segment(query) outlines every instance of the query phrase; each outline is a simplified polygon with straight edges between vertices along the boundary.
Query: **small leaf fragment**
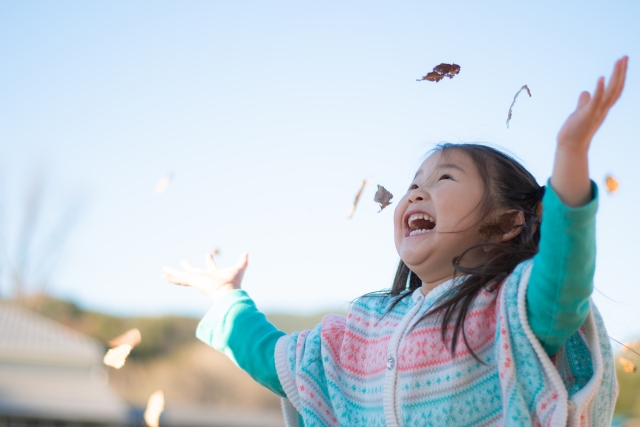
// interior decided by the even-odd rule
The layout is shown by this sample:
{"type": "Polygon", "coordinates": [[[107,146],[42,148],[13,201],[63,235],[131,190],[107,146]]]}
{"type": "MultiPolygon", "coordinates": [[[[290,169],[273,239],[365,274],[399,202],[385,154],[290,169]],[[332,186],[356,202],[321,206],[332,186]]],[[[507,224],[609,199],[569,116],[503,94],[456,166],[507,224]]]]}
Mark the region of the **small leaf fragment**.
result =
{"type": "Polygon", "coordinates": [[[127,331],[123,334],[113,339],[108,342],[109,347],[117,347],[123,344],[128,344],[133,348],[141,342],[141,334],[138,328],[134,328],[127,331]]]}
{"type": "Polygon", "coordinates": [[[159,427],[159,422],[160,416],[164,409],[165,403],[164,398],[164,394],[162,390],[158,390],[150,396],[143,416],[146,424],[149,427],[159,427]]]}
{"type": "Polygon", "coordinates": [[[624,372],[627,373],[631,373],[636,372],[636,368],[635,364],[628,359],[622,356],[621,355],[618,359],[618,360],[622,367],[624,372]]]}
{"type": "Polygon", "coordinates": [[[347,218],[349,219],[352,218],[358,203],[363,191],[367,184],[369,184],[372,182],[369,180],[364,180],[361,184],[360,188],[355,197],[352,207],[351,207],[347,218]]]}
{"type": "Polygon", "coordinates": [[[380,212],[386,207],[390,205],[393,197],[392,193],[391,193],[382,186],[378,184],[377,186],[378,188],[374,196],[374,201],[380,204],[380,212]]]}
{"type": "Polygon", "coordinates": [[[119,369],[125,364],[126,360],[132,349],[132,346],[128,344],[123,344],[108,350],[103,359],[103,363],[108,366],[119,369]]]}
{"type": "Polygon", "coordinates": [[[522,90],[526,90],[530,98],[531,94],[530,90],[527,85],[523,85],[518,91],[515,95],[512,103],[510,106],[508,113],[508,117],[506,123],[508,129],[509,127],[509,123],[512,117],[512,109],[515,103],[518,96],[522,90]]]}
{"type": "Polygon", "coordinates": [[[619,189],[619,182],[614,178],[610,175],[608,175],[605,180],[605,185],[609,193],[609,194],[613,194],[615,192],[619,189]]]}
{"type": "Polygon", "coordinates": [[[167,189],[171,182],[173,177],[173,173],[169,173],[158,181],[155,187],[154,191],[156,195],[160,195],[164,193],[167,189]]]}

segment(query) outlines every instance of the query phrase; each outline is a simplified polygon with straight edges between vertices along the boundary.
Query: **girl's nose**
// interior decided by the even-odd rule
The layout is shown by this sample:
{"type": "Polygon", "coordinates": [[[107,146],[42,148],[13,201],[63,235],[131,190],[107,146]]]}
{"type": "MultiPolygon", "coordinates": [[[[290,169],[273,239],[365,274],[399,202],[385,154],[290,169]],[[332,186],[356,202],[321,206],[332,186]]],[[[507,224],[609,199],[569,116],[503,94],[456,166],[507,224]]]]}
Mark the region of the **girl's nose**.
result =
{"type": "Polygon", "coordinates": [[[422,201],[428,198],[428,194],[424,189],[419,187],[412,191],[411,194],[408,199],[409,203],[413,203],[418,201],[422,201]]]}

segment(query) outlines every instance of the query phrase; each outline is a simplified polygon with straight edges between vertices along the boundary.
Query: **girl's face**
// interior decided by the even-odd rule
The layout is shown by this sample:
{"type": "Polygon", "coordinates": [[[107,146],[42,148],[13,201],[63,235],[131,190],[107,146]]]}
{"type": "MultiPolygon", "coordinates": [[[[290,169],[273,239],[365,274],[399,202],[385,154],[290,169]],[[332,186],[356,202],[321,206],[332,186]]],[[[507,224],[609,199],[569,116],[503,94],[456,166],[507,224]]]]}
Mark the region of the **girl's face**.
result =
{"type": "MultiPolygon", "coordinates": [[[[406,194],[397,204],[394,216],[394,233],[396,248],[402,260],[425,284],[442,282],[452,277],[454,270],[452,263],[453,258],[460,255],[469,247],[482,242],[479,236],[479,223],[478,219],[479,207],[484,191],[483,181],[473,161],[463,152],[453,149],[445,155],[441,152],[434,153],[422,163],[406,194]]],[[[474,263],[473,253],[469,253],[464,259],[474,263]]]]}

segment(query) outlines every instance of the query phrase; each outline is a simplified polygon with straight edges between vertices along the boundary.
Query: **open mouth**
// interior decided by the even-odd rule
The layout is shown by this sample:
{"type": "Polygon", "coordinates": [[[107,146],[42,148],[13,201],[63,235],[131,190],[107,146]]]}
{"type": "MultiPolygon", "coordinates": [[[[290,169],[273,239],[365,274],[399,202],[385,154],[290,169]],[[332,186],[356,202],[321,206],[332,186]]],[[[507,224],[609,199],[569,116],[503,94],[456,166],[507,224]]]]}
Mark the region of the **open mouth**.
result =
{"type": "Polygon", "coordinates": [[[408,219],[409,234],[407,235],[412,236],[427,233],[434,229],[436,224],[434,218],[426,214],[422,213],[417,213],[411,215],[408,219]]]}

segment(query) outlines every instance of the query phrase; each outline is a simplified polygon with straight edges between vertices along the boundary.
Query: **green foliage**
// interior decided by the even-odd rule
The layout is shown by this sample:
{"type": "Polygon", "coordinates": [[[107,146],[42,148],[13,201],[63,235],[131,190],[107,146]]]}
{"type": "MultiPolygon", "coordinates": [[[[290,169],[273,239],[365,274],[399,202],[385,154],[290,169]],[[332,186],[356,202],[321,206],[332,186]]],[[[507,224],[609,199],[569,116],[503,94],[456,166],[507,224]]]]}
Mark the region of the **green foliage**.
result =
{"type": "Polygon", "coordinates": [[[323,313],[318,313],[306,315],[298,315],[279,313],[275,313],[267,314],[268,320],[274,324],[279,329],[288,334],[295,332],[313,328],[321,322],[323,317],[330,312],[321,312],[323,313]]]}
{"type": "MultiPolygon", "coordinates": [[[[633,416],[640,416],[640,369],[633,372],[624,372],[623,367],[618,359],[621,356],[627,359],[637,366],[640,364],[640,357],[629,350],[623,348],[621,352],[616,358],[616,372],[619,385],[619,394],[615,410],[616,415],[633,416]]],[[[635,352],[640,353],[640,342],[625,343],[635,352]]]]}
{"type": "MultiPolygon", "coordinates": [[[[108,341],[132,328],[137,328],[141,331],[142,341],[132,352],[129,358],[135,360],[147,360],[169,355],[183,347],[196,341],[195,332],[199,319],[195,318],[175,316],[145,317],[119,317],[83,309],[73,302],[40,295],[29,300],[27,306],[56,321],[97,339],[107,346],[108,341]]],[[[326,313],[320,313],[303,316],[286,314],[272,314],[266,316],[279,329],[287,333],[313,328],[320,322],[326,313]]]]}
{"type": "Polygon", "coordinates": [[[145,360],[169,354],[185,345],[196,341],[195,330],[199,320],[194,318],[174,316],[148,317],[118,317],[82,309],[74,303],[49,297],[39,297],[39,301],[31,307],[42,314],[56,321],[97,339],[107,346],[108,341],[132,328],[138,328],[141,332],[143,339],[130,355],[131,359],[145,360]]]}

